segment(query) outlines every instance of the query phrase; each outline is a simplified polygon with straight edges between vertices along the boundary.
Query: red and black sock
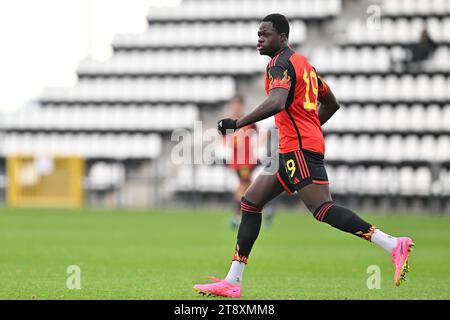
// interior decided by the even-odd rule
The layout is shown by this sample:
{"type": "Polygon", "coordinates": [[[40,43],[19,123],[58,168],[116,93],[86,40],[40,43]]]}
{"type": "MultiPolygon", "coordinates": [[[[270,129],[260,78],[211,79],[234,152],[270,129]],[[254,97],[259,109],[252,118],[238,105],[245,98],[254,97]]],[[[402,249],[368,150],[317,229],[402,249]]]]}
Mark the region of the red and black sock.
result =
{"type": "Polygon", "coordinates": [[[370,241],[373,232],[375,228],[370,224],[361,219],[357,214],[350,210],[346,208],[336,205],[332,202],[324,202],[314,213],[314,217],[319,221],[325,222],[334,227],[338,229],[358,236],[366,239],[370,241]]]}
{"type": "Polygon", "coordinates": [[[261,213],[262,209],[252,203],[243,197],[241,200],[241,206],[242,216],[241,221],[238,232],[237,238],[237,242],[236,247],[232,260],[241,262],[246,263],[249,255],[254,243],[258,236],[260,229],[262,221],[262,215],[261,213]]]}

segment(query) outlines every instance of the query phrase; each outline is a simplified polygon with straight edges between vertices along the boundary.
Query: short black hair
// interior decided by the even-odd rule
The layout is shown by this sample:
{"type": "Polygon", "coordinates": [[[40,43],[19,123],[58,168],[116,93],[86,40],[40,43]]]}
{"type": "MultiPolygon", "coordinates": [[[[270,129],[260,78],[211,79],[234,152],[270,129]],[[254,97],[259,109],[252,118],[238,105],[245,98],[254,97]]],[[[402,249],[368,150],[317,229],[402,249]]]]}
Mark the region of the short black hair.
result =
{"type": "Polygon", "coordinates": [[[285,33],[287,38],[289,38],[289,23],[287,19],[284,15],[274,13],[276,14],[270,14],[263,18],[262,22],[272,22],[272,24],[274,28],[279,34],[284,33],[285,33]]]}

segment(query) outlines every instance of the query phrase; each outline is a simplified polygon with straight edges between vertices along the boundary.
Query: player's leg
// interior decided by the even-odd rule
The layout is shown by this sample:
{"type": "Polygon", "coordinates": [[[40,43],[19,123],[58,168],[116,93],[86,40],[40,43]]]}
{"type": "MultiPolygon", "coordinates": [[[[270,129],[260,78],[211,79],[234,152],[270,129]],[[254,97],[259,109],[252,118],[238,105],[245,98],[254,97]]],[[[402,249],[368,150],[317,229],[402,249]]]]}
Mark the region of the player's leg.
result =
{"type": "Polygon", "coordinates": [[[270,201],[282,193],[284,189],[280,183],[276,175],[262,173],[257,178],[249,187],[242,198],[241,203],[241,209],[242,219],[237,238],[236,251],[233,259],[242,262],[246,262],[254,242],[258,236],[262,219],[261,212],[264,206],[270,201]]]}
{"type": "Polygon", "coordinates": [[[242,212],[242,217],[238,232],[236,244],[229,272],[224,280],[216,279],[216,284],[196,285],[193,287],[201,293],[233,297],[240,297],[242,278],[243,272],[253,245],[257,238],[260,230],[262,217],[261,212],[265,204],[280,194],[285,190],[278,179],[277,174],[264,171],[256,179],[247,190],[242,198],[241,204],[242,212]]]}
{"type": "Polygon", "coordinates": [[[264,217],[265,221],[264,224],[265,228],[269,228],[272,226],[274,215],[275,217],[275,207],[273,204],[269,204],[265,206],[264,211],[264,217]]]}
{"type": "MultiPolygon", "coordinates": [[[[282,154],[280,158],[288,173],[288,178],[295,187],[301,198],[309,210],[313,213],[315,218],[319,221],[325,222],[338,229],[358,236],[366,239],[371,240],[376,227],[360,218],[357,214],[347,208],[338,205],[333,202],[330,192],[328,178],[324,164],[324,159],[323,155],[313,152],[305,150],[299,150],[285,154],[282,154]]],[[[380,245],[388,251],[392,251],[397,242],[395,238],[383,234],[383,241],[380,241],[380,245]]]]}
{"type": "Polygon", "coordinates": [[[376,227],[360,218],[356,213],[345,207],[335,204],[332,200],[329,189],[328,179],[323,161],[323,156],[306,150],[302,150],[297,152],[298,157],[303,165],[303,173],[308,178],[298,184],[298,191],[301,198],[317,220],[328,224],[338,229],[355,235],[370,241],[380,246],[391,254],[395,267],[395,272],[394,281],[397,286],[404,280],[404,276],[408,269],[407,259],[408,259],[410,248],[413,244],[411,239],[406,237],[396,238],[385,233],[376,227]]]}
{"type": "Polygon", "coordinates": [[[230,220],[230,226],[232,229],[236,229],[239,225],[240,221],[240,202],[240,198],[239,196],[241,188],[241,184],[240,180],[239,180],[237,188],[235,190],[233,198],[233,215],[230,220]]]}
{"type": "Polygon", "coordinates": [[[238,169],[238,173],[239,183],[234,195],[235,213],[231,221],[231,225],[233,229],[238,227],[240,223],[241,219],[241,200],[246,191],[251,184],[251,169],[247,166],[243,166],[238,169]]]}
{"type": "Polygon", "coordinates": [[[353,234],[370,241],[376,244],[390,253],[395,269],[394,282],[398,287],[405,279],[406,273],[409,271],[408,258],[411,247],[415,245],[409,237],[401,237],[397,238],[385,233],[376,227],[360,218],[357,214],[345,207],[337,205],[332,201],[328,185],[310,184],[299,190],[300,197],[311,212],[318,221],[324,222],[340,230],[353,234]]]}
{"type": "Polygon", "coordinates": [[[391,236],[384,233],[371,224],[363,220],[353,211],[345,207],[335,204],[332,200],[330,193],[328,184],[310,184],[298,191],[302,200],[310,211],[318,221],[324,222],[340,230],[353,234],[377,244],[390,253],[394,249],[397,244],[397,238],[391,236]]]}
{"type": "Polygon", "coordinates": [[[300,150],[280,155],[281,162],[286,167],[288,179],[295,188],[303,201],[307,207],[318,221],[324,222],[338,229],[371,241],[391,253],[396,269],[394,280],[398,286],[404,278],[404,274],[408,270],[407,261],[410,248],[413,244],[411,239],[406,237],[398,238],[393,237],[383,232],[371,224],[362,219],[350,209],[338,205],[334,203],[331,197],[329,189],[327,173],[323,161],[323,155],[305,150],[300,150]]]}
{"type": "Polygon", "coordinates": [[[240,206],[241,199],[245,191],[248,186],[245,186],[245,180],[242,174],[243,173],[241,168],[237,168],[236,171],[238,179],[238,184],[235,190],[233,197],[233,204],[234,209],[232,218],[230,220],[230,225],[232,229],[236,229],[239,226],[241,218],[241,204],[240,206]]]}
{"type": "Polygon", "coordinates": [[[225,280],[232,285],[237,285],[242,282],[243,272],[252,248],[259,234],[262,221],[262,209],[264,205],[284,191],[282,186],[275,175],[268,175],[263,173],[259,175],[255,181],[250,186],[242,198],[241,205],[242,217],[237,236],[237,240],[230,268],[225,280]]]}
{"type": "Polygon", "coordinates": [[[325,222],[338,229],[364,238],[370,240],[375,228],[369,223],[360,218],[356,213],[344,207],[335,204],[332,200],[330,193],[328,184],[313,184],[307,185],[298,191],[300,197],[310,211],[318,221],[325,222]]]}

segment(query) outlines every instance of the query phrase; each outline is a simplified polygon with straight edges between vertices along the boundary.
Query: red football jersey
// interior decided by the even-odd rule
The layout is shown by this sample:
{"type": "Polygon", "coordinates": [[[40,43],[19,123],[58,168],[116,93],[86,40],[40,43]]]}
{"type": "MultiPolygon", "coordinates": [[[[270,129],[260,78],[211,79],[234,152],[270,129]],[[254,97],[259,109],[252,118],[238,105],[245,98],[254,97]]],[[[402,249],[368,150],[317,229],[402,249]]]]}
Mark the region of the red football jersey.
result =
{"type": "Polygon", "coordinates": [[[266,69],[265,78],[265,87],[267,95],[274,88],[284,88],[290,91],[286,103],[285,109],[281,112],[275,115],[275,123],[279,131],[279,153],[286,153],[300,149],[304,149],[322,154],[325,154],[325,148],[323,135],[318,114],[318,98],[326,94],[330,89],[328,85],[323,80],[318,77],[316,72],[305,57],[293,51],[290,47],[286,47],[281,52],[271,59],[266,69]]]}
{"type": "Polygon", "coordinates": [[[242,167],[247,167],[251,169],[257,166],[257,160],[254,153],[254,144],[252,139],[256,133],[256,125],[252,124],[242,128],[233,134],[226,136],[229,140],[228,143],[231,143],[232,149],[232,158],[229,164],[230,167],[237,170],[242,167]]]}

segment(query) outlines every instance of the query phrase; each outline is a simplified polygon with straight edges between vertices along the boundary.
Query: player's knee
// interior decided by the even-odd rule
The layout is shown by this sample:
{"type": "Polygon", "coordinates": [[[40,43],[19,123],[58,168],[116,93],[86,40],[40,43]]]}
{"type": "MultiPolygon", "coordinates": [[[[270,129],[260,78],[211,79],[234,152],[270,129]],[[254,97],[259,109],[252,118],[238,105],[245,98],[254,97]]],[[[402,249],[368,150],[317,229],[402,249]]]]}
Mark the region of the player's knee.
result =
{"type": "Polygon", "coordinates": [[[264,203],[262,203],[261,199],[259,199],[258,195],[250,189],[252,189],[253,188],[248,188],[244,193],[241,199],[241,200],[245,198],[248,201],[252,203],[256,206],[260,208],[264,208],[262,207],[266,204],[264,203]]]}
{"type": "Polygon", "coordinates": [[[262,211],[263,206],[249,198],[245,195],[241,198],[241,208],[243,211],[260,212],[262,211]]]}
{"type": "Polygon", "coordinates": [[[314,208],[311,208],[314,210],[310,210],[316,220],[321,221],[323,221],[323,219],[325,215],[330,209],[333,206],[334,202],[332,201],[325,201],[318,206],[314,208]]]}
{"type": "Polygon", "coordinates": [[[309,211],[313,214],[319,210],[325,204],[333,202],[331,198],[329,197],[319,197],[318,199],[314,199],[311,201],[304,201],[305,204],[309,211]]]}
{"type": "Polygon", "coordinates": [[[303,199],[303,201],[308,210],[313,214],[323,203],[327,202],[327,200],[311,201],[305,201],[305,199],[303,199]]]}

